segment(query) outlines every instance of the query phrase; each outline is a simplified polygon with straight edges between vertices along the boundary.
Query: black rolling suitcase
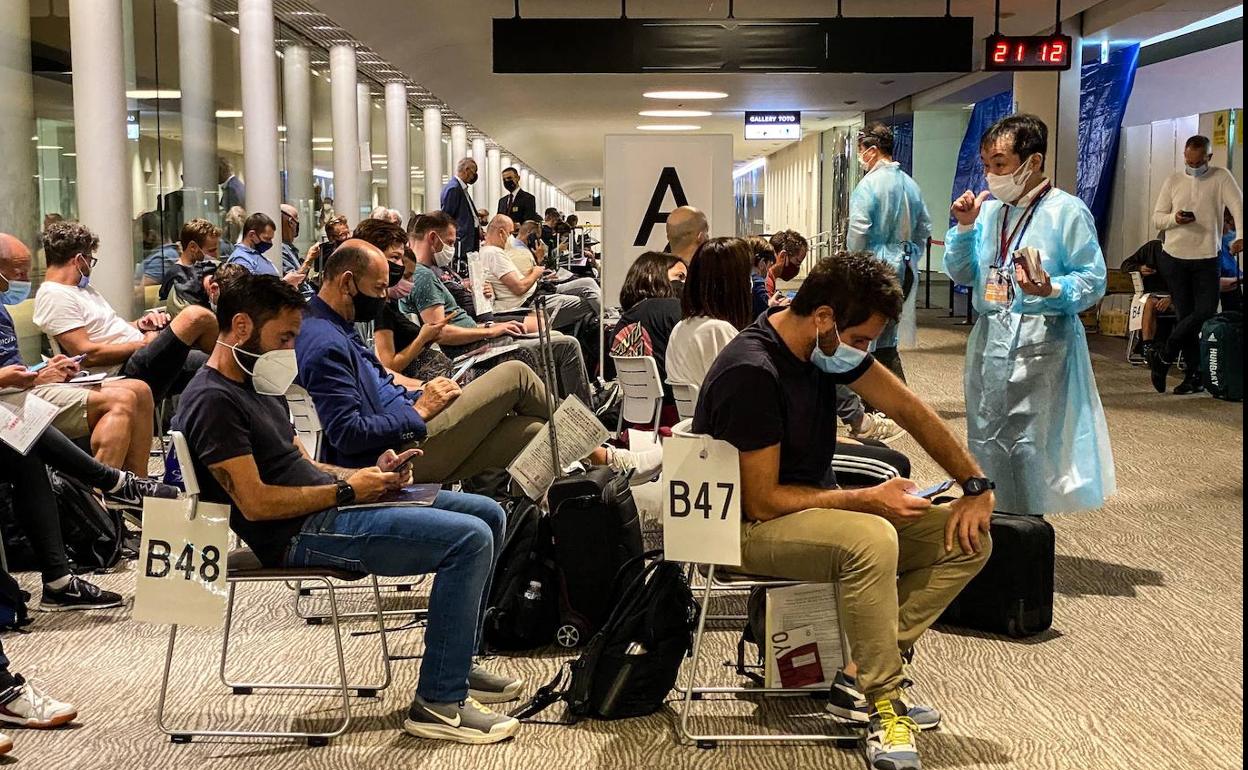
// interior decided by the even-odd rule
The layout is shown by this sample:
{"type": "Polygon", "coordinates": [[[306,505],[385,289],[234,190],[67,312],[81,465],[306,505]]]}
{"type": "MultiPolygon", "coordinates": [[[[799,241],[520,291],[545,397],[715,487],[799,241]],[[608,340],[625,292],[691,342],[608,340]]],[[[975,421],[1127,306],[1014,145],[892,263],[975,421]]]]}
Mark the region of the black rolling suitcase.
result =
{"type": "Polygon", "coordinates": [[[1007,635],[1018,638],[1038,634],[1051,627],[1053,614],[1055,557],[1055,537],[1053,527],[1041,517],[994,513],[991,524],[992,554],[980,573],[969,583],[938,619],[941,624],[1007,635]]]}
{"type": "MultiPolygon", "coordinates": [[[[640,557],[643,551],[639,518],[627,477],[604,467],[596,467],[587,471],[564,475],[559,465],[558,441],[553,421],[555,392],[551,381],[555,370],[548,323],[539,323],[540,348],[547,377],[551,454],[555,461],[555,479],[547,493],[550,529],[554,540],[555,561],[560,579],[560,621],[555,640],[564,647],[575,647],[585,643],[598,631],[611,612],[616,578],[627,585],[642,568],[640,557]],[[631,561],[634,568],[619,573],[631,561]]],[[[537,309],[539,320],[548,318],[544,298],[538,298],[537,309]]]]}

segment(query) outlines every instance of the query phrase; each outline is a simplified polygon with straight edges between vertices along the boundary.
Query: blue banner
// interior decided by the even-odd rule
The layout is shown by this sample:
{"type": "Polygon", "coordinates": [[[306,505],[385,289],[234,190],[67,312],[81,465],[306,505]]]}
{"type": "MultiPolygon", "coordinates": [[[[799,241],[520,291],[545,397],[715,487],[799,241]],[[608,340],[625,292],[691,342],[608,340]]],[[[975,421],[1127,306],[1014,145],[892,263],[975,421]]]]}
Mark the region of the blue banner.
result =
{"type": "MultiPolygon", "coordinates": [[[[977,193],[987,189],[980,153],[980,140],[984,133],[998,120],[1013,112],[1013,94],[1011,89],[976,103],[961,144],[951,194],[950,201],[955,200],[967,190],[977,193]]],[[[950,227],[956,222],[950,214],[949,221],[950,227]]]]}
{"type": "Polygon", "coordinates": [[[1095,219],[1098,235],[1103,241],[1108,220],[1111,195],[1115,175],[1121,125],[1132,89],[1139,55],[1139,45],[1131,45],[1114,50],[1103,64],[1099,58],[1082,66],[1078,146],[1076,193],[1089,208],[1095,219]]]}

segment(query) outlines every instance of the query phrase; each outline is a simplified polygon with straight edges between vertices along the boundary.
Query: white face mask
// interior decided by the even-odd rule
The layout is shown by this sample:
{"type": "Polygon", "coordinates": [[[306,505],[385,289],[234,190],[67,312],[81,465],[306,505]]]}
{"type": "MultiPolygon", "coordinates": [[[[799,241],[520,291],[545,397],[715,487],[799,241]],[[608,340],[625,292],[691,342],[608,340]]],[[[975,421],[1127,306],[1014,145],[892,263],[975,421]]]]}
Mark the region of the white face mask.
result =
{"type": "Polygon", "coordinates": [[[252,386],[257,395],[284,396],[294,381],[298,373],[296,351],[292,349],[281,349],[258,355],[235,346],[218,341],[218,343],[232,350],[236,364],[252,378],[252,386]],[[239,353],[256,359],[253,368],[249,370],[239,359],[239,353]]]}
{"type": "Polygon", "coordinates": [[[857,154],[857,161],[861,170],[864,172],[870,171],[871,167],[871,163],[867,160],[865,152],[857,154]]]}
{"type": "Polygon", "coordinates": [[[1018,200],[1023,194],[1034,172],[1028,164],[1029,158],[1014,172],[1006,175],[986,174],[987,185],[993,196],[1004,203],[1011,204],[1018,200]]]}

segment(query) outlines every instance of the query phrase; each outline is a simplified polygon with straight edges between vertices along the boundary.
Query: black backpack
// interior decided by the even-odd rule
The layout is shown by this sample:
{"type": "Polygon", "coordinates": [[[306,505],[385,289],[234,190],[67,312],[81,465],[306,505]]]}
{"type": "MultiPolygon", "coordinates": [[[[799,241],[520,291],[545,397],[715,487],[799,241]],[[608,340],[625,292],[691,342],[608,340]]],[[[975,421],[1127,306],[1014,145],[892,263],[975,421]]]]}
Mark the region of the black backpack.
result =
{"type": "Polygon", "coordinates": [[[492,583],[483,624],[483,636],[487,647],[496,650],[526,650],[548,645],[554,637],[559,617],[559,580],[554,561],[554,546],[548,519],[532,501],[522,498],[512,503],[507,522],[507,531],[492,583]]]}
{"type": "Polygon", "coordinates": [[[49,479],[57,501],[64,545],[72,567],[76,572],[109,570],[134,550],[132,543],[128,543],[130,536],[120,512],[107,509],[87,486],[77,480],[49,469],[49,479]]]}
{"type": "MultiPolygon", "coordinates": [[[[658,557],[616,592],[614,608],[606,622],[575,661],[560,669],[554,678],[512,714],[520,719],[531,717],[560,699],[567,703],[565,724],[572,724],[582,718],[615,719],[649,715],[662,707],[676,681],[681,663],[690,652],[699,609],[680,564],[661,560],[661,551],[651,551],[637,560],[658,557]],[[559,689],[567,677],[567,688],[559,689]]],[[[621,570],[621,576],[632,572],[632,561],[621,570]]]]}
{"type": "Polygon", "coordinates": [[[1233,401],[1242,401],[1244,393],[1243,380],[1243,317],[1241,313],[1232,311],[1218,314],[1204,324],[1199,334],[1200,356],[1199,366],[1205,388],[1216,398],[1233,401]]]}

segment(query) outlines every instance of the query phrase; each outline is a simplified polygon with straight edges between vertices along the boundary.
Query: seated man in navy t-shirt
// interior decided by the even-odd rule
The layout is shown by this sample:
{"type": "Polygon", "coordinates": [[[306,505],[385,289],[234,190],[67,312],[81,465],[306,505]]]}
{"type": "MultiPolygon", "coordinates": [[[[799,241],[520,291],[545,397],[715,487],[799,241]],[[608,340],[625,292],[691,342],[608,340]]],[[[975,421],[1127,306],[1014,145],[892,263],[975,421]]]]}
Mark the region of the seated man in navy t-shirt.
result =
{"type": "Polygon", "coordinates": [[[886,325],[901,316],[902,294],[892,270],[866,252],[825,257],[813,269],[788,308],[773,308],[722,349],[703,381],[692,430],[730,442],[739,452],[743,510],[742,569],[750,573],[815,582],[838,582],[842,585],[843,623],[855,659],[835,677],[827,709],[843,717],[870,722],[869,749],[874,767],[919,768],[911,731],[939,724],[939,711],[901,701],[902,657],[983,565],[991,549],[988,528],[993,506],[991,485],[968,450],[903,383],[865,352],[886,325]],[[946,507],[914,495],[916,484],[902,477],[862,489],[839,489],[830,468],[837,436],[837,386],[843,383],[902,425],[964,489],[964,497],[946,507]]]}

